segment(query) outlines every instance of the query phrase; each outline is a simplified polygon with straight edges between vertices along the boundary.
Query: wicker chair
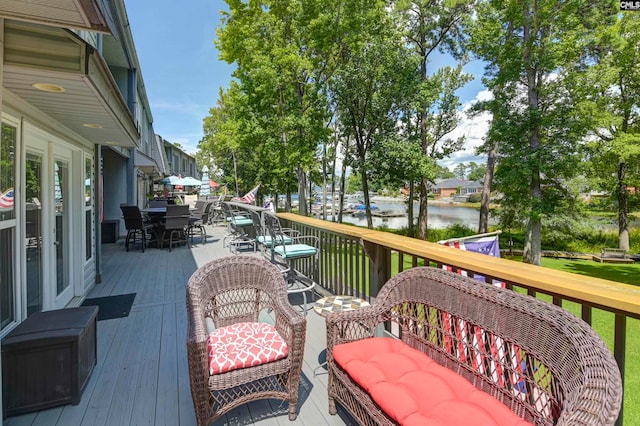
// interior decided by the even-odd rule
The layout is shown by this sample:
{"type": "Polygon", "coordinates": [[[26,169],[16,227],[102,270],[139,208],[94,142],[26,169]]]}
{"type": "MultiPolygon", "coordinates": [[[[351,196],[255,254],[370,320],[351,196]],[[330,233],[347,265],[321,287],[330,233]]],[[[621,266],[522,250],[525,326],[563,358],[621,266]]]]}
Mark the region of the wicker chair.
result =
{"type": "Polygon", "coordinates": [[[327,316],[327,343],[329,410],[332,415],[336,413],[336,401],[340,402],[362,425],[391,425],[395,423],[334,359],[334,348],[340,344],[372,337],[379,324],[385,323],[407,345],[424,353],[439,364],[464,377],[477,388],[495,397],[518,416],[536,425],[613,425],[618,417],[622,395],[620,371],[610,350],[590,326],[562,308],[522,294],[483,283],[451,272],[429,267],[418,267],[398,274],[385,284],[371,307],[327,316]],[[482,335],[483,344],[474,344],[463,336],[482,335]],[[475,358],[485,360],[482,364],[473,363],[475,358]]]}
{"type": "Polygon", "coordinates": [[[297,416],[298,391],[305,343],[306,319],[288,303],[286,285],[279,271],[265,259],[241,256],[234,256],[215,260],[199,268],[190,278],[187,288],[187,308],[188,322],[187,351],[191,389],[198,425],[204,426],[237,407],[251,401],[267,398],[281,399],[288,402],[289,420],[295,420],[297,416]],[[216,327],[222,327],[241,322],[256,322],[261,311],[272,311],[277,331],[287,344],[288,354],[285,358],[257,366],[242,368],[210,376],[207,350],[208,324],[211,320],[216,327]]]}

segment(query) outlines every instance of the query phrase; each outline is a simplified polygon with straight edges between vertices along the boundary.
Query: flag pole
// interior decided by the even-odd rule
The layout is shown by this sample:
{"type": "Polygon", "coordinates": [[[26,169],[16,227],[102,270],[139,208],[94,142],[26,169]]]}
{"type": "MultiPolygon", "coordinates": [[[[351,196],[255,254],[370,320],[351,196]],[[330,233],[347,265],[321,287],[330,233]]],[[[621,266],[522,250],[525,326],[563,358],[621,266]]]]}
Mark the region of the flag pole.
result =
{"type": "Polygon", "coordinates": [[[438,243],[443,244],[453,242],[459,242],[471,239],[479,238],[501,234],[502,233],[501,229],[496,231],[479,234],[463,237],[457,238],[453,238],[445,240],[438,241],[438,243]]]}

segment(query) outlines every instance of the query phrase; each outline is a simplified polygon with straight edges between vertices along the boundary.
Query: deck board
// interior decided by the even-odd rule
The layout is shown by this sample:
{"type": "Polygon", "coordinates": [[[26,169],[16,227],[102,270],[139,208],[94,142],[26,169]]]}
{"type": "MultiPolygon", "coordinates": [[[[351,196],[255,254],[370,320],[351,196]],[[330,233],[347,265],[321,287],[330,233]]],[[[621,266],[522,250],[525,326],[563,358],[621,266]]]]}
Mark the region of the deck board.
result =
{"type": "MultiPolygon", "coordinates": [[[[185,290],[188,279],[197,268],[214,259],[230,255],[228,249],[222,247],[222,239],[227,230],[223,226],[207,227],[207,239],[203,244],[198,237],[190,249],[178,246],[170,252],[166,249],[148,248],[143,254],[138,245],[126,253],[122,239],[119,243],[103,245],[102,283],[96,285],[87,297],[91,298],[130,293],[137,293],[129,317],[98,322],[98,361],[78,406],[69,405],[6,419],[3,426],[19,426],[54,425],[58,426],[165,425],[194,426],[196,422],[190,391],[186,353],[186,320],[185,290]]],[[[281,426],[286,425],[355,425],[344,412],[334,417],[328,414],[327,389],[327,374],[314,377],[313,371],[319,364],[319,354],[325,349],[326,333],[324,319],[310,310],[307,314],[307,334],[298,408],[300,414],[295,422],[289,422],[287,403],[279,400],[263,400],[245,404],[214,423],[215,426],[238,425],[281,426]]],[[[240,255],[247,256],[260,255],[248,252],[240,255]]]]}

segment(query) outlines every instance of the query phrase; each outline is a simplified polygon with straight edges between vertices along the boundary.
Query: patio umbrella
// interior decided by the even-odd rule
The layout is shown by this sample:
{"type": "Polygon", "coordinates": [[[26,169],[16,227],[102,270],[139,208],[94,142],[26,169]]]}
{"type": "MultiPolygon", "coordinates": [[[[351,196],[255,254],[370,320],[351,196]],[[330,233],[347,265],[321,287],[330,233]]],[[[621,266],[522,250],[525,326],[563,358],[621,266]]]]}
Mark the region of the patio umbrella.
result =
{"type": "Polygon", "coordinates": [[[219,187],[220,185],[216,182],[210,179],[209,182],[209,184],[210,188],[214,188],[214,189],[219,187]]]}
{"type": "Polygon", "coordinates": [[[200,196],[203,197],[208,197],[211,193],[210,189],[209,180],[209,171],[207,166],[205,165],[202,170],[202,181],[200,189],[200,196]]]}
{"type": "Polygon", "coordinates": [[[192,177],[184,177],[182,178],[177,180],[171,183],[172,185],[189,186],[201,186],[202,182],[192,177]]]}
{"type": "Polygon", "coordinates": [[[173,176],[166,177],[161,180],[162,183],[166,184],[175,185],[175,181],[179,180],[180,178],[179,176],[171,175],[173,176]]]}

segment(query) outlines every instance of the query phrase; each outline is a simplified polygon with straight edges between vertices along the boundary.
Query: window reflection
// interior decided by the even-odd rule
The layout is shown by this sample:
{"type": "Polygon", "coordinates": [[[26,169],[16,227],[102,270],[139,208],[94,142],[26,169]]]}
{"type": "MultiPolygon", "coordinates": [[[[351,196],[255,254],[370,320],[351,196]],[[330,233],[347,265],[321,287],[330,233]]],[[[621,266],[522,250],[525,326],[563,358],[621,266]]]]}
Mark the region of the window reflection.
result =
{"type": "Polygon", "coordinates": [[[93,256],[93,208],[92,210],[93,201],[93,158],[86,158],[85,161],[85,232],[85,260],[90,260],[93,256]]]}
{"type": "Polygon", "coordinates": [[[15,176],[15,164],[16,128],[2,123],[0,134],[0,220],[7,220],[15,218],[14,198],[15,194],[14,190],[15,186],[14,182],[15,176]]]}
{"type": "Polygon", "coordinates": [[[25,170],[26,178],[25,195],[26,199],[25,206],[25,225],[26,247],[27,277],[27,316],[42,310],[42,209],[41,201],[42,197],[41,178],[42,180],[42,159],[40,156],[28,153],[26,157],[25,170]]]}
{"type": "Polygon", "coordinates": [[[15,153],[17,137],[17,128],[2,123],[0,130],[0,329],[4,328],[15,320],[15,295],[14,291],[15,273],[14,269],[15,257],[15,223],[11,220],[15,219],[14,193],[15,183],[15,153]]]}

